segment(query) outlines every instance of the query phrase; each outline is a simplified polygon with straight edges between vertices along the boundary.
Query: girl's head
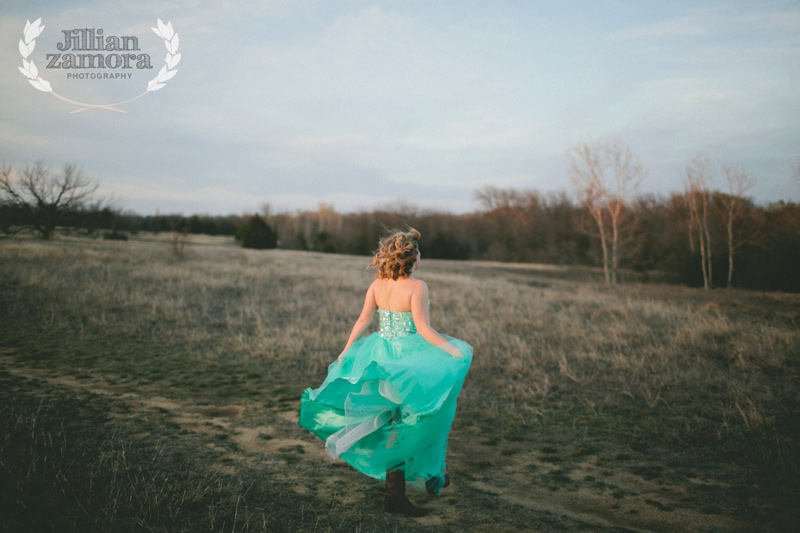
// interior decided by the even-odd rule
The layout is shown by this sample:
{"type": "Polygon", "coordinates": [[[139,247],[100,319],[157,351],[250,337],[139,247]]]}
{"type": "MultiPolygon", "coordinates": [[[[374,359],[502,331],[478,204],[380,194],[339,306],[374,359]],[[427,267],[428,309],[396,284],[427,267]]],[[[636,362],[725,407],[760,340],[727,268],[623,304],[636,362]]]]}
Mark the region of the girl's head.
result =
{"type": "Polygon", "coordinates": [[[390,235],[382,239],[372,261],[371,266],[377,267],[378,271],[376,275],[377,279],[390,279],[394,280],[410,275],[418,258],[419,251],[418,242],[421,233],[410,227],[407,232],[397,231],[392,231],[390,235]]]}

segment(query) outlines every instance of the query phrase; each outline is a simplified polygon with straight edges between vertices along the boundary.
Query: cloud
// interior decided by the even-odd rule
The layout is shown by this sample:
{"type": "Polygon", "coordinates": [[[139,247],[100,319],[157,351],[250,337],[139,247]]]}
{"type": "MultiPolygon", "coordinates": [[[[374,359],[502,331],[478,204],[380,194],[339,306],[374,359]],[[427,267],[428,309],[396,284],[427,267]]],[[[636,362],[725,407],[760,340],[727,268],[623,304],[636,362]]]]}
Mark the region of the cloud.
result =
{"type": "MultiPolygon", "coordinates": [[[[735,140],[745,160],[759,161],[758,152],[774,156],[768,145],[798,146],[796,90],[800,11],[783,4],[697,6],[687,3],[550,7],[534,2],[511,5],[377,1],[327,2],[316,0],[245,0],[221,2],[147,0],[48,2],[31,0],[32,4],[15,3],[0,16],[0,31],[13,37],[0,51],[0,62],[9,66],[0,79],[0,162],[17,165],[43,158],[57,166],[73,161],[104,183],[114,184],[124,205],[146,212],[170,206],[188,213],[257,210],[262,203],[312,208],[322,200],[344,210],[366,208],[404,196],[411,204],[465,210],[475,189],[485,185],[563,189],[563,151],[581,137],[617,136],[664,167],[681,167],[686,153],[715,149],[735,140]],[[129,32],[154,38],[153,64],[163,64],[164,48],[150,30],[156,17],[171,21],[181,39],[182,59],[177,76],[164,89],[126,105],[127,116],[95,109],[72,116],[69,105],[32,88],[14,66],[22,64],[15,44],[27,18],[41,16],[48,27],[43,37],[54,39],[73,24],[106,24],[110,34],[129,32]]],[[[99,85],[68,85],[53,77],[61,87],[93,97],[105,88],[99,85]]]]}
{"type": "Polygon", "coordinates": [[[661,21],[653,24],[633,26],[616,31],[611,34],[611,39],[618,41],[626,41],[648,39],[674,37],[699,36],[706,35],[709,33],[705,25],[701,23],[693,17],[684,17],[679,19],[661,21]]]}
{"type": "Polygon", "coordinates": [[[736,21],[744,28],[769,31],[782,31],[789,30],[800,31],[800,13],[793,11],[783,11],[779,12],[764,12],[754,13],[736,17],[736,21]]]}

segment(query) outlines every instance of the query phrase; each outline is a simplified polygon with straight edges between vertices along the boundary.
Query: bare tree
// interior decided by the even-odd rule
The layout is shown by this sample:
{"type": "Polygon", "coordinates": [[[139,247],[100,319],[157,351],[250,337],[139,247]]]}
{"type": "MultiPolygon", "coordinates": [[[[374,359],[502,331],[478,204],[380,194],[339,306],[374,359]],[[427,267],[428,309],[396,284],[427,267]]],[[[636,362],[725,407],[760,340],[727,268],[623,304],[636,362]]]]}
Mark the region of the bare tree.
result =
{"type": "Polygon", "coordinates": [[[697,230],[701,259],[701,265],[704,281],[704,288],[708,291],[713,285],[713,275],[711,261],[711,244],[708,217],[709,213],[709,187],[713,178],[708,155],[697,154],[687,166],[685,170],[684,182],[690,215],[689,227],[690,245],[694,251],[692,236],[693,230],[697,230]]]}
{"type": "Polygon", "coordinates": [[[20,213],[23,219],[19,222],[34,229],[42,239],[49,239],[58,224],[63,218],[65,214],[83,208],[96,190],[97,184],[88,179],[73,165],[66,165],[59,176],[50,169],[39,162],[26,168],[20,174],[9,167],[4,167],[0,173],[0,202],[20,213]]]}
{"type": "Polygon", "coordinates": [[[625,212],[625,207],[633,198],[646,173],[629,149],[617,140],[606,140],[592,143],[581,143],[570,148],[567,153],[569,160],[568,173],[575,193],[579,200],[588,210],[597,225],[603,256],[605,279],[607,283],[615,283],[619,280],[618,271],[623,240],[621,233],[625,212]]]}
{"type": "Polygon", "coordinates": [[[734,253],[738,245],[734,240],[734,222],[739,210],[744,193],[755,185],[755,179],[743,169],[738,166],[734,166],[723,163],[722,169],[725,176],[728,188],[728,196],[726,204],[728,248],[728,271],[727,288],[731,289],[734,266],[734,253]]]}
{"type": "Polygon", "coordinates": [[[532,190],[521,190],[488,186],[476,191],[475,198],[484,205],[483,220],[492,227],[492,231],[496,236],[486,252],[490,258],[495,260],[525,262],[537,262],[542,260],[546,252],[546,244],[543,238],[544,218],[543,200],[538,193],[532,190]]]}
{"type": "Polygon", "coordinates": [[[603,257],[604,276],[606,283],[611,283],[611,279],[608,244],[608,240],[606,236],[606,225],[604,213],[605,177],[600,152],[601,148],[599,144],[582,143],[572,147],[568,151],[569,162],[568,173],[575,193],[578,199],[588,210],[597,225],[603,257]]]}
{"type": "Polygon", "coordinates": [[[618,271],[621,246],[621,225],[624,219],[624,208],[633,198],[646,174],[640,162],[635,159],[630,149],[624,146],[618,141],[613,141],[606,144],[606,155],[608,167],[611,171],[614,181],[612,185],[613,189],[607,200],[607,204],[612,226],[611,245],[612,254],[611,261],[614,278],[618,277],[618,271]]]}

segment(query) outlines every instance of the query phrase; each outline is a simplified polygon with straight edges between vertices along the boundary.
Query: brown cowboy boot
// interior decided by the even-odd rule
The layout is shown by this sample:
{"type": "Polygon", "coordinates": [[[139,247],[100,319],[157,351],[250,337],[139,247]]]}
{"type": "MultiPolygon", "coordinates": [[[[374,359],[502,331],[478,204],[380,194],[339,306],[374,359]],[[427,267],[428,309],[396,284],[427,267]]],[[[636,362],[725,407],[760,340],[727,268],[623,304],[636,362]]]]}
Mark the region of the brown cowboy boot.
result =
{"type": "Polygon", "coordinates": [[[430,513],[428,509],[416,507],[408,500],[405,494],[405,483],[404,472],[401,470],[394,470],[386,473],[386,494],[384,502],[384,510],[391,513],[395,513],[413,517],[420,517],[425,516],[430,513]]]}

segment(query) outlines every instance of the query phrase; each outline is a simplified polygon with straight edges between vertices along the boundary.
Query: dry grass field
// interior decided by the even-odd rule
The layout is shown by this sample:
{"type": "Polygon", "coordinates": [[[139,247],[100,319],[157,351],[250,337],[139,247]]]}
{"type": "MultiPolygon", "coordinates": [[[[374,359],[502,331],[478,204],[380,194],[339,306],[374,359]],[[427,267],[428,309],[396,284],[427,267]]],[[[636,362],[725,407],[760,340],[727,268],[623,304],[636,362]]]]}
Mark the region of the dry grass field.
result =
{"type": "Polygon", "coordinates": [[[299,252],[242,250],[226,240],[195,237],[177,256],[168,236],[117,242],[62,237],[49,243],[16,238],[0,242],[0,531],[307,531],[495,531],[791,531],[800,529],[798,474],[800,430],[800,295],[700,290],[653,284],[601,285],[595,270],[424,260],[418,276],[429,283],[433,327],[474,344],[476,356],[464,387],[450,440],[448,466],[453,482],[440,499],[411,492],[412,502],[432,508],[431,516],[415,520],[382,513],[382,485],[325,456],[323,444],[296,424],[301,390],[318,385],[345,342],[372,277],[367,258],[299,252]]]}

